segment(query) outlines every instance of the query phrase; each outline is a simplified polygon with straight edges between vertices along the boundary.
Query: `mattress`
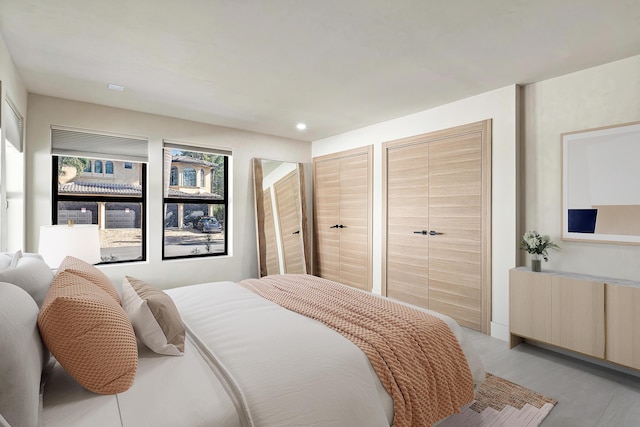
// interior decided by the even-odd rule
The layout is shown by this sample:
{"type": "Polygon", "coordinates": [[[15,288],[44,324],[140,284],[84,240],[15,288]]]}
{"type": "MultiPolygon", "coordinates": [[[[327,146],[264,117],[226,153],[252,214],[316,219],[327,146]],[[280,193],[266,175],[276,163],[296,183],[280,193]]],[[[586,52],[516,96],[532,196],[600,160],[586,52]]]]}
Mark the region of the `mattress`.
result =
{"type": "MultiPolygon", "coordinates": [[[[97,395],[82,389],[58,364],[54,368],[45,386],[43,416],[45,426],[193,426],[257,426],[296,425],[351,426],[356,425],[389,426],[393,418],[393,402],[381,384],[364,353],[349,340],[318,322],[287,310],[232,282],[214,282],[167,290],[181,313],[187,332],[184,357],[156,355],[143,346],[139,346],[139,364],[133,386],[126,392],[110,396],[97,395]]],[[[484,380],[484,370],[470,343],[466,342],[461,328],[452,318],[431,312],[444,320],[459,340],[477,384],[484,380]]]]}

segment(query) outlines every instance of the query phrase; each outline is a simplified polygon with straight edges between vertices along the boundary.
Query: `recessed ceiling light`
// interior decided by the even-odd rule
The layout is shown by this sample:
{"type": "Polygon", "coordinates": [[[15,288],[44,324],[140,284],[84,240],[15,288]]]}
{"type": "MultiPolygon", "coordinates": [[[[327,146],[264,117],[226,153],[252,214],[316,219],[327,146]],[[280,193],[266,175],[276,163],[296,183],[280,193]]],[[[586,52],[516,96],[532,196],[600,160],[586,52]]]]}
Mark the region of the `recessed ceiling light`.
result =
{"type": "Polygon", "coordinates": [[[300,130],[305,130],[307,127],[307,125],[303,123],[298,123],[296,126],[297,129],[300,130]]]}
{"type": "Polygon", "coordinates": [[[111,83],[108,83],[108,88],[115,91],[122,91],[124,90],[124,86],[111,83]]]}

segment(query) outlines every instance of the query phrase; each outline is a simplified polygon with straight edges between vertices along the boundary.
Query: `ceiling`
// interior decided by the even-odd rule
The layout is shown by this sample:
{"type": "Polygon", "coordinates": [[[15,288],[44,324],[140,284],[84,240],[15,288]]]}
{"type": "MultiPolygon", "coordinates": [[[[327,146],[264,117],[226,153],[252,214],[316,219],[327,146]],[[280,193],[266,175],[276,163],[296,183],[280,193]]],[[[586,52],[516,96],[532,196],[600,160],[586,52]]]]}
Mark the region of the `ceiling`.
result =
{"type": "Polygon", "coordinates": [[[640,54],[640,1],[636,0],[247,0],[185,0],[181,1],[135,0],[0,0],[0,33],[29,92],[123,108],[310,141],[413,113],[512,84],[526,84],[640,54]],[[122,92],[107,89],[108,82],[126,87],[122,92]],[[309,126],[304,132],[294,128],[299,121],[309,126]]]}

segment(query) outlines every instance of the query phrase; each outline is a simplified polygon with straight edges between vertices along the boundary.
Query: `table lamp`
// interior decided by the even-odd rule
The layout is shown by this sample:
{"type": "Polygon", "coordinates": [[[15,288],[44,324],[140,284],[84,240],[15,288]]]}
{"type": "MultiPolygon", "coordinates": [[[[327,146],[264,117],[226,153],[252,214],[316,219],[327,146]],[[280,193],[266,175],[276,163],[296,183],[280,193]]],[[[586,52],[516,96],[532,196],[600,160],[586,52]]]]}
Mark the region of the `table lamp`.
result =
{"type": "Polygon", "coordinates": [[[101,257],[98,226],[87,224],[71,224],[69,225],[48,225],[40,227],[39,252],[47,264],[53,269],[57,269],[63,259],[67,256],[72,256],[91,264],[95,264],[101,262],[101,257]]]}

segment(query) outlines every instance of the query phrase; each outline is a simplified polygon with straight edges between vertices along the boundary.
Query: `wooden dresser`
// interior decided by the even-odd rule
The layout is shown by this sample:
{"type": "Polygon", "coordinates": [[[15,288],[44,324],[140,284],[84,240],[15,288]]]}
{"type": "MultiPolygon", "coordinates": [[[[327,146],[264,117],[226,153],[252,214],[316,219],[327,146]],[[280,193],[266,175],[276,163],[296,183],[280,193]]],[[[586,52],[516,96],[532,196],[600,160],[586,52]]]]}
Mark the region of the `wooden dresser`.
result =
{"type": "Polygon", "coordinates": [[[517,346],[524,338],[548,344],[625,366],[640,370],[640,282],[558,272],[547,272],[533,273],[527,266],[510,270],[510,325],[511,347],[517,346]]]}

